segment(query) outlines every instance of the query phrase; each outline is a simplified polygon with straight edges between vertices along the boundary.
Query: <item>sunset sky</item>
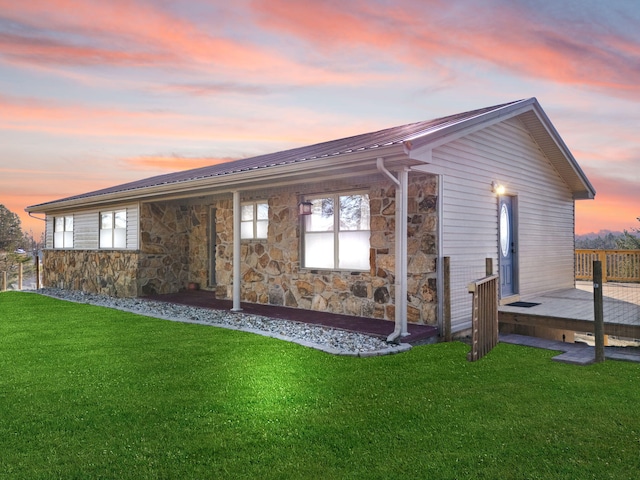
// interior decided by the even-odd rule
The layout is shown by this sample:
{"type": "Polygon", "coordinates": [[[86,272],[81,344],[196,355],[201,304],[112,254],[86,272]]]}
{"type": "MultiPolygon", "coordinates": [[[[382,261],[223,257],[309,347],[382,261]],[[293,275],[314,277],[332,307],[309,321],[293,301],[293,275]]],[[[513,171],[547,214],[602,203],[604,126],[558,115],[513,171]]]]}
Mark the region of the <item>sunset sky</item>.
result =
{"type": "Polygon", "coordinates": [[[640,4],[635,0],[311,0],[194,0],[188,1],[154,0],[0,0],[0,203],[21,216],[24,231],[42,232],[43,223],[24,214],[24,207],[146,177],[319,142],[535,96],[597,190],[596,200],[577,202],[576,233],[639,228],[640,204],[640,4]]]}

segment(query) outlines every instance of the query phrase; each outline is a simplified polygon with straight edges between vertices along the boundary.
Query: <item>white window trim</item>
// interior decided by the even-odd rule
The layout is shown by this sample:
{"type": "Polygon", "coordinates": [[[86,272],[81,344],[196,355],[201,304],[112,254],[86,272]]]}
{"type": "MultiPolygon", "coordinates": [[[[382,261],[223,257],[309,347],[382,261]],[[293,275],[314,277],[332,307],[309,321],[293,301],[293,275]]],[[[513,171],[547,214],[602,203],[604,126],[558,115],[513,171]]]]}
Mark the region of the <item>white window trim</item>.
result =
{"type": "MultiPolygon", "coordinates": [[[[369,271],[370,266],[362,269],[354,268],[339,268],[340,241],[339,238],[341,232],[345,232],[350,230],[340,230],[340,197],[356,195],[366,196],[370,195],[368,191],[347,191],[345,192],[340,192],[311,195],[305,197],[304,201],[310,201],[322,199],[333,199],[334,204],[333,225],[333,259],[333,267],[316,267],[307,265],[307,251],[306,244],[307,234],[320,233],[329,233],[327,232],[316,232],[307,230],[307,223],[303,221],[302,246],[302,250],[303,268],[310,270],[341,271],[360,271],[364,272],[369,271]]],[[[371,232],[370,225],[368,230],[353,230],[351,231],[371,232]]],[[[367,249],[366,258],[369,259],[369,249],[367,249]]],[[[369,217],[370,215],[370,204],[369,206],[369,217]]]]}
{"type": "Polygon", "coordinates": [[[55,216],[53,219],[53,249],[72,249],[74,245],[74,219],[73,215],[66,215],[64,216],[55,216]],[[57,219],[62,219],[63,225],[63,230],[57,230],[56,227],[57,219]],[[62,241],[62,246],[56,240],[59,236],[62,241]],[[61,233],[61,236],[56,235],[61,233]]]}
{"type": "Polygon", "coordinates": [[[127,221],[128,223],[127,209],[120,209],[116,210],[99,212],[98,219],[98,226],[99,236],[98,241],[99,249],[104,250],[113,250],[126,249],[127,238],[127,221]],[[116,220],[116,215],[123,212],[125,216],[125,224],[124,228],[115,228],[116,220]],[[111,228],[105,229],[102,228],[102,217],[105,215],[111,215],[111,228]],[[116,241],[116,232],[121,230],[124,231],[124,245],[115,245],[116,241]],[[104,231],[106,236],[106,231],[110,231],[110,246],[103,245],[103,233],[104,231]]]}
{"type": "Polygon", "coordinates": [[[241,208],[248,206],[252,206],[253,211],[251,220],[241,220],[241,240],[263,240],[267,239],[268,233],[268,226],[269,222],[268,215],[269,208],[267,200],[257,200],[259,201],[243,202],[241,204],[241,208]],[[267,205],[267,219],[258,219],[258,205],[267,205]],[[252,224],[252,232],[251,236],[242,236],[243,226],[250,223],[252,224]],[[258,224],[261,222],[266,223],[266,227],[264,236],[258,236],[258,224]]]}

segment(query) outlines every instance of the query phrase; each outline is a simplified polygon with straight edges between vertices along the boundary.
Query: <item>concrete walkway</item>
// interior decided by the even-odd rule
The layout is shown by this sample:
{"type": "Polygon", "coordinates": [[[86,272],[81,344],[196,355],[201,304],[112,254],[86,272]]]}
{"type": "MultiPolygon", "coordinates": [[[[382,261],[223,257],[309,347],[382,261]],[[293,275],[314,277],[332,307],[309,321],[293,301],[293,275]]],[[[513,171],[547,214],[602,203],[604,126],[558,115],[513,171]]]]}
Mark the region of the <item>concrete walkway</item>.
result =
{"type": "MultiPolygon", "coordinates": [[[[563,352],[552,359],[555,361],[578,365],[588,365],[594,363],[595,353],[595,347],[590,346],[578,343],[568,343],[515,334],[499,334],[499,340],[500,342],[558,351],[563,352]]],[[[631,347],[605,347],[605,359],[628,361],[640,363],[640,349],[631,347]]]]}

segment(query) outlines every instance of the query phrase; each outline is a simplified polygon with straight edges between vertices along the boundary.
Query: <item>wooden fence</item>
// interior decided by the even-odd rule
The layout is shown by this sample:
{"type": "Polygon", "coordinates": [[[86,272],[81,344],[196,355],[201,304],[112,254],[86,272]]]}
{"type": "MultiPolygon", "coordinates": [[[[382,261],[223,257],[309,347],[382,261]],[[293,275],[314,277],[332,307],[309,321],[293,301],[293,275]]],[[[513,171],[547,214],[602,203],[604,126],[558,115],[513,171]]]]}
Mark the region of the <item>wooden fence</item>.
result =
{"type": "Polygon", "coordinates": [[[482,279],[475,281],[468,285],[469,293],[473,294],[472,305],[472,348],[467,357],[468,361],[477,361],[491,351],[498,344],[498,293],[499,279],[498,275],[491,275],[482,279]]]}
{"type": "MultiPolygon", "coordinates": [[[[17,273],[6,271],[0,271],[0,291],[5,291],[10,288],[15,278],[16,283],[14,288],[21,291],[23,288],[23,283],[25,276],[23,263],[17,263],[17,273]]],[[[39,256],[35,256],[35,264],[32,271],[31,267],[27,268],[28,275],[31,279],[35,274],[35,285],[36,289],[40,289],[41,285],[41,281],[40,277],[41,267],[39,256]]]]}
{"type": "Polygon", "coordinates": [[[591,280],[593,277],[593,261],[600,261],[602,264],[602,279],[603,283],[609,281],[629,283],[640,282],[640,250],[597,250],[575,249],[575,278],[578,280],[591,280]]]}

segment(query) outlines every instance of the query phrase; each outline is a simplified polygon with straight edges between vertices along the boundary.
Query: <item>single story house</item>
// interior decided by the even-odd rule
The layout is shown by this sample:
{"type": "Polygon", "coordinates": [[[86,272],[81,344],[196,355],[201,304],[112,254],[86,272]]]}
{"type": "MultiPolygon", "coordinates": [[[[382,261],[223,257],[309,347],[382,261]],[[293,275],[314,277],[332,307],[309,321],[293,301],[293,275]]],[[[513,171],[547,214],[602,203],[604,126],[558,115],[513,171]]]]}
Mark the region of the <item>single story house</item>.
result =
{"type": "Polygon", "coordinates": [[[232,299],[235,310],[243,301],[395,320],[395,338],[406,333],[406,321],[441,326],[443,310],[443,258],[449,256],[452,332],[469,328],[471,306],[466,284],[485,275],[485,259],[490,257],[501,278],[500,298],[504,301],[574,286],[574,201],[593,198],[596,192],[536,99],[531,98],[449,116],[197,169],[167,174],[28,207],[28,213],[46,213],[46,247],[43,260],[44,286],[130,297],[177,292],[193,283],[214,291],[217,297],[232,299]]]}

